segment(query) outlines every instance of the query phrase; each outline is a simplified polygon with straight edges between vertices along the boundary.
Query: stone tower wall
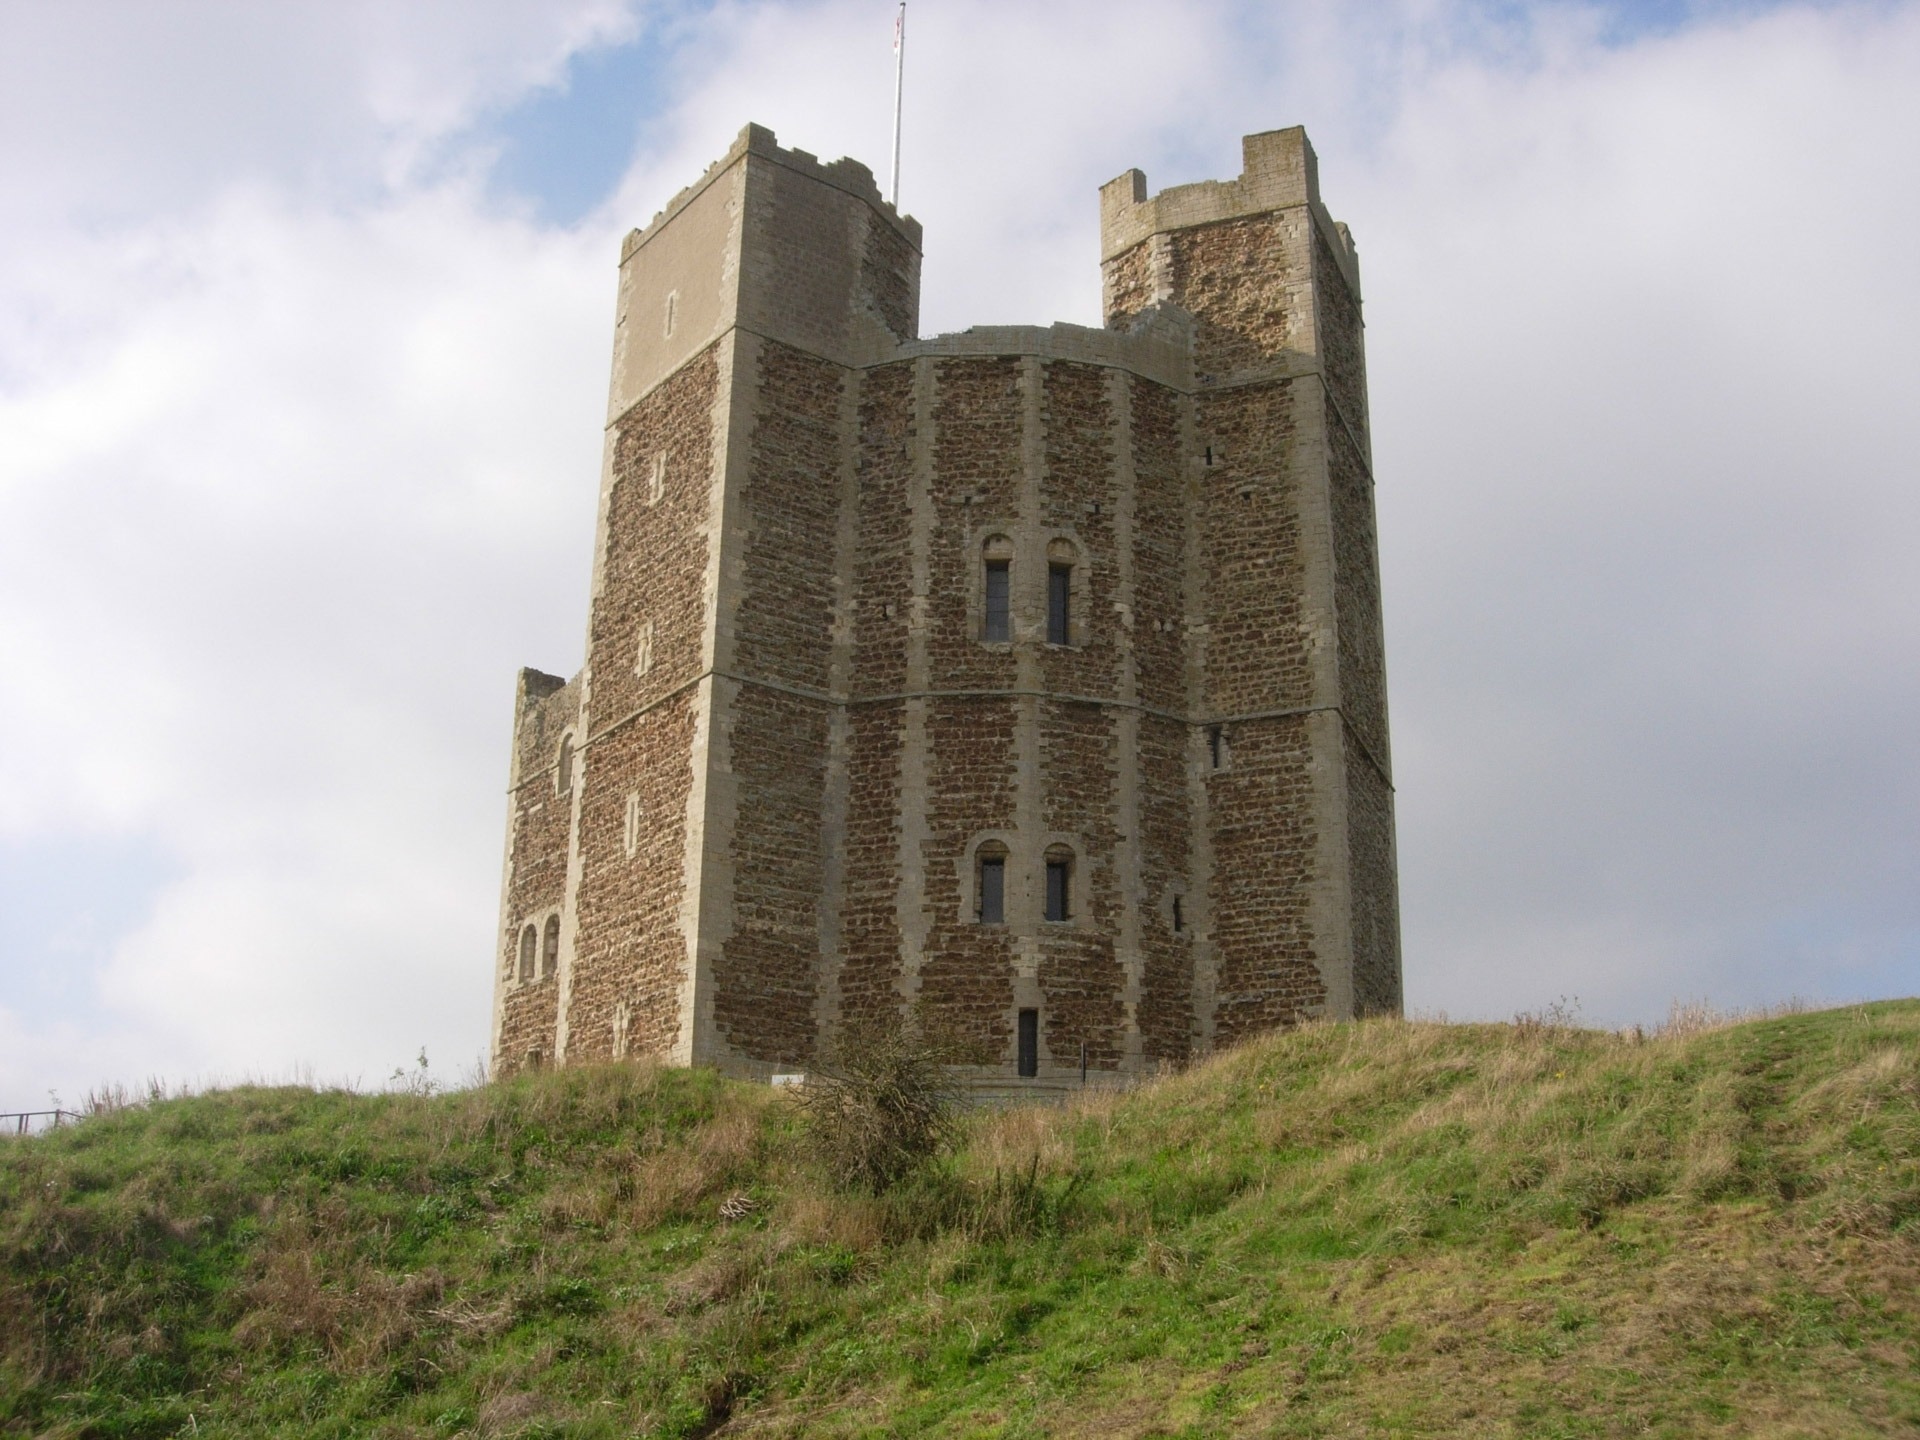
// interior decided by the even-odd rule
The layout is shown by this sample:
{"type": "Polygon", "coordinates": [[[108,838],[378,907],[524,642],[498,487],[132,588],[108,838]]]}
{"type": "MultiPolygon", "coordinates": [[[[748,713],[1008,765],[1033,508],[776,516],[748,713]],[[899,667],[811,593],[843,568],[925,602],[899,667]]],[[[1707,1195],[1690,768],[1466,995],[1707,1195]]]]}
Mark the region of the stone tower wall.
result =
{"type": "Polygon", "coordinates": [[[1249,137],[1241,179],[1147,195],[1137,171],[1102,189],[1108,329],[996,327],[916,340],[919,228],[883,204],[863,168],[783,150],[751,126],[731,151],[624,247],[586,668],[570,685],[529,671],[521,683],[496,1012],[496,1064],[653,1054],[755,1074],[808,1066],[844,1026],[907,1012],[977,1045],[986,1082],[1012,1073],[1019,1011],[1038,1010],[1040,1078],[1135,1073],[1301,1017],[1398,1007],[1397,911],[1357,272],[1349,240],[1319,206],[1311,152],[1298,130],[1249,137]],[[562,920],[558,974],[520,980],[515,937],[554,913],[562,920]],[[987,554],[1011,567],[1012,639],[984,638],[987,554]],[[1006,857],[1006,922],[981,924],[977,886],[982,848],[1006,857]],[[1071,633],[1049,644],[1046,576],[1051,563],[1071,565],[1071,633]],[[1070,857],[1075,901],[1065,922],[1042,916],[1047,858],[1070,857]],[[553,777],[556,734],[571,727],[578,774],[564,791],[553,777]]]}
{"type": "Polygon", "coordinates": [[[1301,129],[1247,136],[1239,179],[1179,187],[1150,198],[1137,170],[1102,189],[1103,273],[1110,325],[1124,326],[1153,304],[1173,304],[1194,315],[1195,443],[1201,479],[1196,577],[1202,587],[1198,715],[1209,727],[1203,789],[1211,970],[1212,1044],[1316,1013],[1399,1009],[1399,962],[1385,696],[1357,264],[1350,238],[1320,204],[1316,161],[1301,129]]]}

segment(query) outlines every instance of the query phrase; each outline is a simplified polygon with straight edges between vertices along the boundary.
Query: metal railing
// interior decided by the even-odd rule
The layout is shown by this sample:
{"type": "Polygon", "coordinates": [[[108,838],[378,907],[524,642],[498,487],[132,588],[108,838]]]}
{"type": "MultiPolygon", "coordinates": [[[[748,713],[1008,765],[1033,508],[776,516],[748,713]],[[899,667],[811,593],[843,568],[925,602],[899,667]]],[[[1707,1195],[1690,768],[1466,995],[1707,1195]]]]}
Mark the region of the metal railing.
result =
{"type": "Polygon", "coordinates": [[[60,1109],[16,1112],[0,1112],[0,1136],[27,1136],[83,1118],[82,1112],[60,1109]]]}

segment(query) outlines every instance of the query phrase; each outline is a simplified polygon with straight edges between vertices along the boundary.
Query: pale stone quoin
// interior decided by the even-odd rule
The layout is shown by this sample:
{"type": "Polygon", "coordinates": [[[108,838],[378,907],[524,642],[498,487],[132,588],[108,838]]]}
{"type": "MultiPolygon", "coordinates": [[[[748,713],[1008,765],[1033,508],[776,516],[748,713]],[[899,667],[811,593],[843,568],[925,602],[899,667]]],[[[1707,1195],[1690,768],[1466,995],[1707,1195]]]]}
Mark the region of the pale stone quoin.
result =
{"type": "Polygon", "coordinates": [[[1137,169],[1099,193],[1106,327],[995,327],[917,338],[921,226],[884,202],[863,165],[820,162],[750,125],[723,158],[623,245],[585,663],[572,681],[525,669],[518,680],[493,1028],[495,1071],[644,1054],[762,1077],[804,1071],[845,1025],[910,1013],[975,1045],[980,1086],[1039,1089],[1137,1076],[1301,1019],[1397,1013],[1401,998],[1394,818],[1358,268],[1352,239],[1320,203],[1314,154],[1300,128],[1246,136],[1242,175],[1151,194],[1137,169]]]}

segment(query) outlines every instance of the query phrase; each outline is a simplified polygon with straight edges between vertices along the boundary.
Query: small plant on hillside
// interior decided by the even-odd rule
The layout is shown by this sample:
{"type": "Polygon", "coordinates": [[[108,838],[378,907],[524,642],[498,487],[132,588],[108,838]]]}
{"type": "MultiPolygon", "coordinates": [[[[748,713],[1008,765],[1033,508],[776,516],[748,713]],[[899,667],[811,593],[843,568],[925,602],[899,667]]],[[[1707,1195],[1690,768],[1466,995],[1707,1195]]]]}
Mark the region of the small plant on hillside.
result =
{"type": "Polygon", "coordinates": [[[862,1026],[844,1033],[798,1095],[810,1144],[839,1184],[880,1194],[949,1150],[957,1137],[956,1115],[960,1094],[946,1067],[955,1059],[954,1048],[910,1025],[905,1027],[862,1026]]]}
{"type": "Polygon", "coordinates": [[[403,1067],[396,1067],[389,1078],[389,1091],[422,1098],[430,1097],[438,1093],[441,1088],[438,1081],[431,1073],[426,1047],[422,1046],[418,1054],[414,1069],[410,1071],[403,1067]]]}

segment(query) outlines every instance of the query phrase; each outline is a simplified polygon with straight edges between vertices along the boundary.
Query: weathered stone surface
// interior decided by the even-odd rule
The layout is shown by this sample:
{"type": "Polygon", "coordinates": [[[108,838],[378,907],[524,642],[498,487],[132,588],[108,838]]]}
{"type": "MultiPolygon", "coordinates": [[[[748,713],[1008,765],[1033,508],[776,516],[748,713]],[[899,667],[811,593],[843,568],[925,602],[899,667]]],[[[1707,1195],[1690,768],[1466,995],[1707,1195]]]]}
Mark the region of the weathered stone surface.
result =
{"type": "Polygon", "coordinates": [[[586,666],[573,682],[524,671],[518,693],[494,1022],[498,1068],[643,1052],[755,1074],[808,1066],[843,1025],[921,1015],[980,1051],[983,1082],[1012,1073],[1020,1011],[1038,1010],[1041,1078],[1135,1074],[1304,1017],[1397,1010],[1400,978],[1390,765],[1357,267],[1350,239],[1320,206],[1313,154],[1297,129],[1247,137],[1242,176],[1150,195],[1137,171],[1101,190],[1106,331],[1006,326],[918,340],[919,226],[882,203],[864,168],[784,150],[754,127],[623,251],[614,375],[586,666]],[[987,564],[1006,565],[1009,638],[987,638],[987,564]],[[1005,918],[981,922],[981,855],[1005,865],[1005,918]],[[1069,867],[1068,915],[1046,914],[1048,862],[1069,867]],[[1065,585],[1067,632],[1049,631],[1049,591],[1065,585]],[[518,949],[531,925],[543,962],[522,979],[518,949]],[[548,922],[558,922],[557,966],[544,967],[548,922]]]}

